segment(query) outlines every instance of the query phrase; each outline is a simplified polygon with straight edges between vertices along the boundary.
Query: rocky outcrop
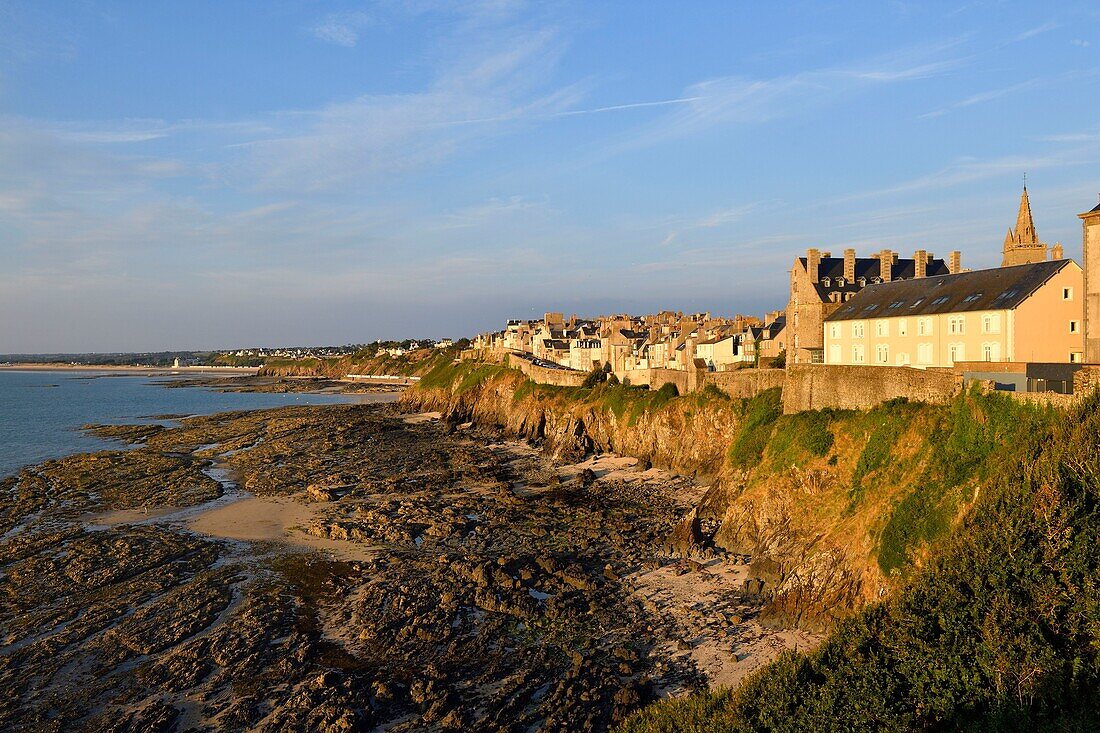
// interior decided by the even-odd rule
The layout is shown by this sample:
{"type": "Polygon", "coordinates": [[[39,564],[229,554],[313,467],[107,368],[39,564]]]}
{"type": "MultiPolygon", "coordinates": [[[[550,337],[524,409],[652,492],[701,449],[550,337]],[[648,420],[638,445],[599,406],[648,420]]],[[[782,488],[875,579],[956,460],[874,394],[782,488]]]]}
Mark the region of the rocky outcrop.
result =
{"type": "Polygon", "coordinates": [[[602,402],[541,399],[538,392],[521,392],[527,381],[517,372],[506,371],[503,375],[483,382],[474,388],[461,391],[430,387],[418,387],[404,392],[398,406],[410,412],[440,412],[446,421],[457,424],[470,422],[483,426],[495,426],[510,437],[532,441],[553,455],[565,459],[579,458],[589,453],[611,452],[636,457],[646,464],[709,480],[718,477],[724,467],[727,450],[741,425],[740,402],[717,399],[684,400],[666,404],[663,409],[650,411],[625,409],[620,412],[602,402]]]}

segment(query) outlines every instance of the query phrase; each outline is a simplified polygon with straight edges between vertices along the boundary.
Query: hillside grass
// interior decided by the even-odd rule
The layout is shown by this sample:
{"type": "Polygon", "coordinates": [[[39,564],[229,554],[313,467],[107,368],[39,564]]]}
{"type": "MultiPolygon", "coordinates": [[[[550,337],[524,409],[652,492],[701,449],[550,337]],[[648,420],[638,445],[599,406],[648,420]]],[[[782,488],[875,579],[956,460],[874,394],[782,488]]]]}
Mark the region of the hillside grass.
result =
{"type": "MultiPolygon", "coordinates": [[[[969,394],[933,414],[937,422],[929,438],[924,472],[911,507],[901,502],[890,521],[921,528],[940,510],[940,499],[952,486],[978,480],[982,488],[971,512],[938,545],[925,567],[914,571],[893,599],[867,608],[839,625],[816,652],[785,655],[750,678],[737,691],[718,690],[649,706],[626,721],[621,733],[657,733],[718,731],[1005,730],[1087,731],[1100,729],[1100,445],[1100,397],[1095,396],[1069,415],[1024,406],[1003,396],[969,394]]],[[[871,411],[866,429],[883,441],[897,440],[898,431],[882,427],[884,415],[871,411]]],[[[864,464],[863,477],[882,467],[889,452],[875,447],[864,464]]]]}

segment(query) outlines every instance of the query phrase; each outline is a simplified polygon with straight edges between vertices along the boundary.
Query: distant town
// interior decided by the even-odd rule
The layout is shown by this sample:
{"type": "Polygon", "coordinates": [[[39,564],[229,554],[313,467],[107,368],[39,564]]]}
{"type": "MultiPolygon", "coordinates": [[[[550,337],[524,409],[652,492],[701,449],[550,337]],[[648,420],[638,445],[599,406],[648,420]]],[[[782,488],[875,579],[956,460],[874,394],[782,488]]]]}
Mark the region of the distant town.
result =
{"type": "MultiPolygon", "coordinates": [[[[589,319],[550,311],[539,320],[511,320],[500,330],[477,335],[472,347],[483,354],[512,353],[543,367],[587,371],[598,367],[637,384],[647,370],[724,372],[753,368],[780,368],[792,364],[911,367],[924,370],[947,370],[993,381],[999,390],[1070,392],[1074,373],[1086,359],[1084,302],[1086,289],[1082,266],[1064,256],[1063,245],[1043,243],[1036,232],[1026,185],[1020,198],[1015,225],[1009,227],[1003,242],[1001,267],[983,270],[965,269],[959,250],[942,259],[921,248],[907,258],[888,248],[862,257],[849,247],[838,256],[813,247],[794,259],[790,272],[788,307],[761,315],[720,317],[707,313],[662,312],[650,315],[613,314],[589,319]]],[[[1081,216],[1086,222],[1086,258],[1100,227],[1100,206],[1081,216]]],[[[1100,354],[1089,354],[1090,364],[1100,360],[1100,354]]]]}

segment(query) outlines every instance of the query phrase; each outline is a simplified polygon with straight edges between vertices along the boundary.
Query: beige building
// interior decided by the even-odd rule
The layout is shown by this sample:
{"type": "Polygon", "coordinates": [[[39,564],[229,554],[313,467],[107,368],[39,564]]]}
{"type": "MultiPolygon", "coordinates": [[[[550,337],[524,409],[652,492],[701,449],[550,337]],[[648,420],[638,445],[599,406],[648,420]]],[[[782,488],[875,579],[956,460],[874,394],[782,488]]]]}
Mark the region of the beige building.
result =
{"type": "Polygon", "coordinates": [[[826,363],[852,365],[907,365],[919,368],[948,367],[963,361],[1062,363],[1075,363],[1083,360],[1083,277],[1081,267],[1066,259],[870,285],[825,319],[824,338],[826,363]]]}
{"type": "Polygon", "coordinates": [[[1100,364],[1100,204],[1090,211],[1079,215],[1083,225],[1083,260],[1085,264],[1084,283],[1085,312],[1083,317],[1085,336],[1085,361],[1089,364],[1100,364]]]}
{"type": "Polygon", "coordinates": [[[805,257],[797,257],[790,272],[790,296],[786,311],[784,339],[788,363],[824,362],[823,323],[826,318],[868,285],[898,280],[943,275],[959,271],[961,258],[959,252],[952,252],[949,263],[937,259],[929,252],[917,250],[912,259],[901,259],[892,250],[884,250],[871,257],[858,258],[854,249],[846,249],[842,258],[834,258],[830,253],[811,248],[805,257]]]}

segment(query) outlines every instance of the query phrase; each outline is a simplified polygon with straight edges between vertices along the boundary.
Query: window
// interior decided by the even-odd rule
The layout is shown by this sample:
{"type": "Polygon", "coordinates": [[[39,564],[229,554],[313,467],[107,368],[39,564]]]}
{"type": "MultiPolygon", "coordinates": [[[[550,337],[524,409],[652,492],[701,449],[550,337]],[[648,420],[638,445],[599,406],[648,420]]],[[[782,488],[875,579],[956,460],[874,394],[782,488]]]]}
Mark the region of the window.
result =
{"type": "Polygon", "coordinates": [[[844,287],[846,282],[844,278],[842,277],[837,277],[836,280],[836,286],[839,287],[844,287]]]}
{"type": "Polygon", "coordinates": [[[963,302],[968,303],[974,302],[982,297],[983,293],[979,292],[968,295],[963,302]]]}
{"type": "Polygon", "coordinates": [[[868,312],[876,310],[878,306],[878,304],[873,303],[866,306],[865,306],[863,310],[868,312]]]}
{"type": "Polygon", "coordinates": [[[949,333],[954,334],[964,334],[964,328],[965,318],[962,316],[957,316],[949,318],[949,333]]]}
{"type": "Polygon", "coordinates": [[[1070,363],[1082,363],[1082,352],[1071,352],[1069,356],[1070,363]]]}
{"type": "Polygon", "coordinates": [[[917,323],[918,325],[918,335],[922,336],[927,335],[931,335],[932,331],[932,320],[929,318],[920,318],[917,323]]]}
{"type": "Polygon", "coordinates": [[[984,314],[982,317],[982,333],[989,334],[995,334],[1000,332],[1000,318],[999,314],[984,314]]]}
{"type": "Polygon", "coordinates": [[[880,364],[887,364],[889,361],[889,348],[887,344],[878,344],[876,347],[876,362],[880,364]]]}
{"type": "Polygon", "coordinates": [[[841,348],[840,344],[831,344],[829,348],[828,363],[840,363],[842,359],[841,348]]]}
{"type": "Polygon", "coordinates": [[[1075,320],[1071,320],[1069,323],[1069,333],[1079,333],[1079,322],[1075,320]]]}
{"type": "Polygon", "coordinates": [[[823,287],[828,288],[830,287],[831,283],[831,281],[829,277],[824,277],[821,282],[823,287]]]}
{"type": "Polygon", "coordinates": [[[1073,291],[1072,287],[1067,287],[1062,289],[1062,299],[1067,301],[1073,299],[1073,291]]]}
{"type": "Polygon", "coordinates": [[[840,337],[840,325],[836,323],[829,324],[829,332],[830,338],[836,339],[840,337]]]}
{"type": "Polygon", "coordinates": [[[884,337],[889,336],[889,323],[883,320],[879,320],[875,322],[876,337],[884,337]]]}
{"type": "Polygon", "coordinates": [[[903,305],[903,301],[895,301],[890,304],[888,308],[892,310],[895,309],[899,308],[903,305]]]}
{"type": "Polygon", "coordinates": [[[910,364],[910,357],[908,353],[898,353],[896,356],[896,364],[899,366],[905,366],[910,364]]]}
{"type": "Polygon", "coordinates": [[[859,277],[857,280],[858,284],[861,288],[866,286],[866,278],[864,277],[859,277]]]}
{"type": "Polygon", "coordinates": [[[922,343],[918,345],[918,362],[922,364],[929,364],[933,363],[933,343],[922,343]]]}
{"type": "Polygon", "coordinates": [[[949,300],[949,296],[940,296],[931,302],[930,306],[936,306],[941,305],[945,303],[949,300]]]}
{"type": "Polygon", "coordinates": [[[911,310],[912,309],[917,307],[924,302],[925,298],[921,297],[923,298],[918,298],[914,303],[909,306],[911,310]]]}
{"type": "Polygon", "coordinates": [[[965,344],[956,342],[949,345],[949,361],[952,365],[953,363],[965,360],[965,344]]]}
{"type": "Polygon", "coordinates": [[[865,362],[864,353],[864,346],[859,344],[852,346],[852,362],[856,364],[861,364],[865,362]]]}
{"type": "Polygon", "coordinates": [[[861,322],[854,322],[852,325],[852,338],[864,338],[864,324],[861,322]]]}
{"type": "Polygon", "coordinates": [[[984,361],[989,362],[1000,361],[999,354],[1000,347],[999,343],[993,342],[982,343],[982,357],[984,361]]]}
{"type": "Polygon", "coordinates": [[[903,318],[898,320],[897,324],[898,326],[898,336],[907,336],[907,319],[903,318]]]}

